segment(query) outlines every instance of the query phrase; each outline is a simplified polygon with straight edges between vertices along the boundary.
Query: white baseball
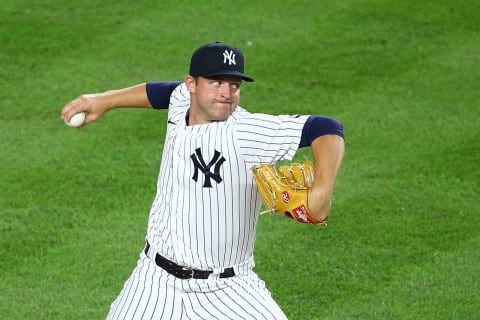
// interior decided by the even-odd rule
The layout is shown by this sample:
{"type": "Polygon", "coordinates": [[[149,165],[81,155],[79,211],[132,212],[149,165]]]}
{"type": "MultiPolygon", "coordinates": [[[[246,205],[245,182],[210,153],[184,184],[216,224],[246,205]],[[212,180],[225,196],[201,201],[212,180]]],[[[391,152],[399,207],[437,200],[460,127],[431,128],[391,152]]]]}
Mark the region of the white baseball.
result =
{"type": "Polygon", "coordinates": [[[86,115],[85,116],[85,112],[81,112],[74,115],[69,122],[65,120],[64,120],[67,125],[71,127],[75,127],[75,128],[80,126],[84,123],[86,115]]]}

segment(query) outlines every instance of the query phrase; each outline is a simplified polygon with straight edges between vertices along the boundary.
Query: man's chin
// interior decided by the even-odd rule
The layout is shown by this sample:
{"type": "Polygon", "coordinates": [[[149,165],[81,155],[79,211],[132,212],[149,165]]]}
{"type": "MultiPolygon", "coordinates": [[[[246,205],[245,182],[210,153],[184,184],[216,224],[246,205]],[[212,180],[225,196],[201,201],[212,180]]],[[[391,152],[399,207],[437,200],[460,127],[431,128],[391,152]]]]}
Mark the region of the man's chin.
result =
{"type": "Polygon", "coordinates": [[[224,107],[218,108],[216,113],[214,116],[214,118],[218,121],[222,121],[227,119],[232,113],[234,109],[232,109],[231,105],[225,105],[224,107]]]}
{"type": "Polygon", "coordinates": [[[215,119],[211,121],[214,122],[219,122],[224,121],[228,119],[229,115],[225,116],[221,116],[215,117],[215,119]]]}

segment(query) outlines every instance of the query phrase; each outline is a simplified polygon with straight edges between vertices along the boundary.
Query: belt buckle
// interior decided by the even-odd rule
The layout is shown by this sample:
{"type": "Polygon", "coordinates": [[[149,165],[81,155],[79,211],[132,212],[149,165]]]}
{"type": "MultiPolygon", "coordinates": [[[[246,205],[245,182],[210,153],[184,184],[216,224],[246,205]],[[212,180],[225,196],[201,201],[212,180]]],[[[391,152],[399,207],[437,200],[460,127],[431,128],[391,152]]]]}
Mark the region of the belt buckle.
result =
{"type": "Polygon", "coordinates": [[[192,268],[188,267],[182,267],[182,270],[186,271],[190,271],[190,276],[187,278],[185,279],[190,279],[194,278],[194,270],[192,268]]]}

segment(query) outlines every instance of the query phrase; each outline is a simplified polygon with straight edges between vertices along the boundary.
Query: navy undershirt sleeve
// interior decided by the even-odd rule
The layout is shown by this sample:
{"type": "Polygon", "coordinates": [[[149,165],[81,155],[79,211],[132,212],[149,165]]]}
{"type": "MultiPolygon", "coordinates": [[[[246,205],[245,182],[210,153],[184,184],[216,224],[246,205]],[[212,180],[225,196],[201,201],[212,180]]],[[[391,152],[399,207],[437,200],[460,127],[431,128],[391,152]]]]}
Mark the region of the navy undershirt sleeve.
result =
{"type": "Polygon", "coordinates": [[[158,109],[168,109],[171,94],[173,91],[181,82],[177,81],[162,81],[158,82],[148,82],[146,85],[146,91],[148,99],[153,108],[158,109]]]}
{"type": "Polygon", "coordinates": [[[310,116],[305,123],[303,129],[300,143],[300,147],[306,147],[310,146],[313,141],[317,138],[323,135],[333,134],[340,136],[344,138],[343,126],[341,122],[335,119],[329,117],[323,116],[310,116]]]}

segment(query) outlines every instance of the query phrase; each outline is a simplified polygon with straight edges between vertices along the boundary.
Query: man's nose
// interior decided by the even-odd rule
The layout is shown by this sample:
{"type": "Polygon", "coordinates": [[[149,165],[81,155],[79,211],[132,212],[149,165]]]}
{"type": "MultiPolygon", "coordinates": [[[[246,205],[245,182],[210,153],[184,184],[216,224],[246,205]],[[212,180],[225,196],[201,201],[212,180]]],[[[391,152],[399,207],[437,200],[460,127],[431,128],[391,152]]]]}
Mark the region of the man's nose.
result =
{"type": "Polygon", "coordinates": [[[230,98],[232,94],[230,85],[227,83],[223,83],[220,89],[221,96],[226,98],[230,98]]]}

